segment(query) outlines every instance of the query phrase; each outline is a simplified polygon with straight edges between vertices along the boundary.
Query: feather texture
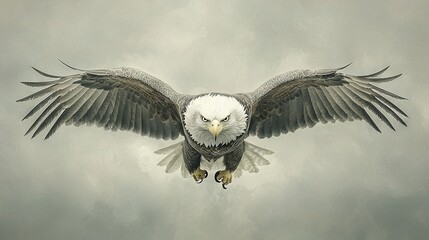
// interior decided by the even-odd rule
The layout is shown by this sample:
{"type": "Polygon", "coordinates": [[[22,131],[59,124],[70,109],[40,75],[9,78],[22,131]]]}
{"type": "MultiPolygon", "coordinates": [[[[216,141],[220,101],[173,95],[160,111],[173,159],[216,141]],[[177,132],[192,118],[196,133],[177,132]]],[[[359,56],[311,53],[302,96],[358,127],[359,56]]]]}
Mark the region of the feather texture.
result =
{"type": "Polygon", "coordinates": [[[278,132],[286,133],[295,131],[300,128],[311,127],[319,122],[323,123],[341,121],[364,120],[376,130],[382,132],[368,113],[368,110],[374,114],[391,129],[396,130],[387,117],[390,116],[406,127],[405,122],[400,115],[407,117],[405,113],[383,95],[398,99],[406,99],[374,85],[380,83],[388,82],[398,78],[401,74],[388,77],[378,77],[388,69],[388,67],[374,73],[360,76],[349,75],[337,72],[344,68],[318,70],[314,71],[306,70],[298,70],[280,75],[269,80],[253,92],[247,94],[252,100],[252,107],[253,113],[249,130],[249,135],[255,135],[261,138],[268,138],[272,136],[278,136],[278,132]]]}
{"type": "Polygon", "coordinates": [[[163,82],[141,71],[130,68],[121,68],[110,70],[90,70],[86,71],[72,67],[63,63],[74,70],[81,71],[81,73],[68,76],[57,76],[45,73],[34,68],[36,72],[46,77],[59,79],[43,82],[22,82],[26,85],[36,87],[46,87],[41,90],[17,101],[20,102],[30,100],[47,95],[44,99],[33,108],[23,119],[27,119],[43,108],[47,106],[33,123],[26,134],[34,130],[32,137],[36,136],[54,121],[45,138],[49,138],[62,124],[79,126],[83,124],[91,125],[95,123],[100,127],[110,130],[121,130],[130,131],[156,138],[175,139],[183,132],[178,109],[178,103],[180,95],[169,86],[163,82]]]}
{"type": "MultiPolygon", "coordinates": [[[[368,112],[372,113],[391,129],[396,130],[388,117],[392,117],[401,124],[407,126],[402,117],[409,116],[387,98],[406,99],[374,85],[396,80],[401,74],[388,77],[380,77],[389,67],[371,74],[355,76],[338,72],[351,64],[336,69],[308,70],[298,70],[282,74],[269,80],[253,92],[230,95],[226,94],[202,94],[197,96],[183,95],[178,93],[165,83],[141,71],[130,68],[120,68],[109,70],[82,70],[61,62],[66,66],[80,73],[67,76],[57,76],[45,73],[34,68],[37,73],[54,80],[42,82],[23,82],[26,86],[42,88],[38,91],[19,100],[19,102],[45,97],[24,116],[23,121],[42,111],[30,127],[26,134],[33,132],[32,138],[48,127],[45,139],[50,137],[63,125],[90,125],[94,124],[107,130],[131,131],[157,139],[175,139],[182,134],[199,143],[193,146],[198,154],[203,152],[207,159],[199,155],[194,159],[201,160],[201,166],[210,169],[223,162],[218,160],[231,149],[228,144],[234,145],[241,144],[248,135],[255,135],[262,139],[292,132],[302,128],[311,127],[320,122],[324,123],[342,121],[364,120],[377,131],[382,132],[368,112]],[[223,133],[215,138],[200,122],[202,116],[213,121],[221,119],[230,118],[239,124],[235,128],[232,121],[221,125],[223,133]],[[205,134],[200,142],[193,134],[205,134]],[[184,125],[191,135],[185,135],[184,125]]],[[[239,177],[243,171],[258,172],[260,166],[270,164],[264,157],[272,152],[244,141],[244,151],[241,160],[237,158],[238,167],[234,174],[239,177]]],[[[183,141],[155,152],[168,155],[157,164],[164,167],[167,174],[180,169],[184,177],[190,176],[185,164],[183,141]]]]}
{"type": "MultiPolygon", "coordinates": [[[[269,165],[271,163],[263,156],[273,154],[273,152],[267,149],[259,147],[246,141],[244,141],[245,149],[241,160],[238,167],[234,173],[234,177],[240,177],[244,171],[251,173],[255,173],[259,172],[259,166],[269,165]]],[[[165,173],[172,173],[180,169],[183,177],[189,177],[191,176],[186,169],[182,149],[183,145],[183,141],[160,149],[154,152],[158,154],[166,155],[157,165],[161,167],[165,167],[165,173]]],[[[201,168],[207,170],[216,170],[222,168],[222,158],[215,161],[209,161],[202,157],[201,160],[201,168]]]]}

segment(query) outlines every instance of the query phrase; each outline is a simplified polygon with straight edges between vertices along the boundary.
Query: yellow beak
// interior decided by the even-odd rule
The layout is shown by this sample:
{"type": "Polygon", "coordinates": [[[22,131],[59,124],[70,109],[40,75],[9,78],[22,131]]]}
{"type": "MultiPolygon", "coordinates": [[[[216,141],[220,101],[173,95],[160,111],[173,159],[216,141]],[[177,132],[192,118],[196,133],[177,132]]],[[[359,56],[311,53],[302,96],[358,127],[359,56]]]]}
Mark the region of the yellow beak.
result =
{"type": "Polygon", "coordinates": [[[209,129],[210,132],[215,138],[216,139],[221,131],[222,131],[222,127],[220,126],[220,122],[217,120],[213,120],[210,125],[208,129],[209,129]]]}

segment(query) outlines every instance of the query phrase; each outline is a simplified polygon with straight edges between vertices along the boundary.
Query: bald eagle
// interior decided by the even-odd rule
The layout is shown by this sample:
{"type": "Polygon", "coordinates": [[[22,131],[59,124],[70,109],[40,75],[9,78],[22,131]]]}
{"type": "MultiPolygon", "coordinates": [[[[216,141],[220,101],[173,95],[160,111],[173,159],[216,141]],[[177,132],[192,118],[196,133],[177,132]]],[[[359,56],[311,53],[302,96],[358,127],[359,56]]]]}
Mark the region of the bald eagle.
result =
{"type": "Polygon", "coordinates": [[[342,121],[364,120],[377,131],[381,132],[366,110],[371,111],[393,130],[393,126],[380,109],[386,112],[406,127],[406,124],[400,115],[408,117],[403,111],[386,98],[406,99],[373,84],[387,82],[398,78],[401,74],[390,77],[379,77],[388,67],[372,74],[357,76],[338,72],[349,65],[335,69],[307,70],[296,70],[279,75],[265,82],[253,92],[231,94],[214,92],[195,95],[181,94],[162,81],[139,70],[125,67],[107,70],[82,70],[64,64],[79,73],[66,76],[55,76],[33,68],[37,73],[56,80],[37,82],[22,82],[30,87],[43,87],[43,89],[17,101],[25,101],[47,96],[30,111],[22,120],[26,119],[47,106],[33,123],[26,134],[33,132],[33,138],[52,123],[45,139],[49,138],[61,125],[90,125],[94,124],[107,130],[126,130],[157,139],[176,139],[180,136],[184,137],[183,141],[155,152],[169,154],[158,164],[166,167],[167,172],[182,168],[182,175],[191,175],[198,184],[208,176],[209,164],[221,158],[225,169],[217,172],[213,177],[224,187],[231,183],[233,176],[239,176],[242,170],[257,172],[257,166],[270,163],[262,156],[273,152],[243,141],[248,137],[268,138],[294,132],[300,128],[312,127],[319,122],[324,123],[342,121]]]}

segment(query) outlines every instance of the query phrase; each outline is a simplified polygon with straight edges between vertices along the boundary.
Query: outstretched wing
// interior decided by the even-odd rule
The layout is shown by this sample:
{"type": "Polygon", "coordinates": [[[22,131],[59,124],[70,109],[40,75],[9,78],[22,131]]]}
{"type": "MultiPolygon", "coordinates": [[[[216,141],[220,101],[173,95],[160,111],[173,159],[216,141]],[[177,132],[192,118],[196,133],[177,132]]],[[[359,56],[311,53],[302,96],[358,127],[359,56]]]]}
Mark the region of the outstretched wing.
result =
{"type": "MultiPolygon", "coordinates": [[[[131,68],[119,68],[110,70],[96,70],[82,71],[78,74],[66,76],[54,76],[34,69],[45,77],[56,78],[57,80],[41,82],[23,82],[23,84],[34,87],[46,87],[41,90],[17,101],[26,101],[45,96],[43,100],[32,109],[22,120],[26,119],[47,105],[40,115],[31,126],[26,134],[34,130],[33,137],[37,135],[55,120],[45,138],[49,138],[62,124],[68,125],[73,124],[77,126],[84,124],[90,125],[95,124],[108,130],[127,130],[155,138],[174,139],[183,133],[177,103],[180,95],[165,83],[139,70],[131,68]]],[[[75,70],[80,69],[70,67],[75,70]]]]}
{"type": "Polygon", "coordinates": [[[372,84],[386,82],[397,79],[401,74],[395,76],[382,78],[378,76],[388,69],[387,67],[378,72],[369,75],[355,76],[336,72],[348,66],[342,68],[319,70],[297,70],[280,75],[269,80],[253,92],[247,94],[253,100],[252,109],[253,113],[249,128],[249,135],[256,135],[260,138],[278,136],[282,133],[293,132],[299,128],[312,127],[319,122],[325,123],[339,121],[365,120],[376,130],[381,132],[366,110],[370,110],[392,129],[396,130],[380,109],[385,111],[402,124],[407,125],[398,114],[408,117],[404,112],[385,97],[386,96],[398,99],[406,99],[372,84]]]}

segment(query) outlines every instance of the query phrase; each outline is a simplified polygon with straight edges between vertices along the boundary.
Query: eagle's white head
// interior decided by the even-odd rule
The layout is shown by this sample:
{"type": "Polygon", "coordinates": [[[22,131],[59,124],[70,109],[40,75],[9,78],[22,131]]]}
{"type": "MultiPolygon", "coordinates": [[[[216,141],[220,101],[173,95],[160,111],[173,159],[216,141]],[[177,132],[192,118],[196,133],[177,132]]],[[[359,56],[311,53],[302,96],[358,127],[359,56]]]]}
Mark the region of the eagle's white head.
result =
{"type": "Polygon", "coordinates": [[[248,117],[242,104],[233,97],[213,94],[201,96],[191,101],[184,112],[185,129],[189,132],[192,139],[199,144],[208,147],[212,147],[230,143],[245,132],[247,127],[247,119],[248,117]]]}

